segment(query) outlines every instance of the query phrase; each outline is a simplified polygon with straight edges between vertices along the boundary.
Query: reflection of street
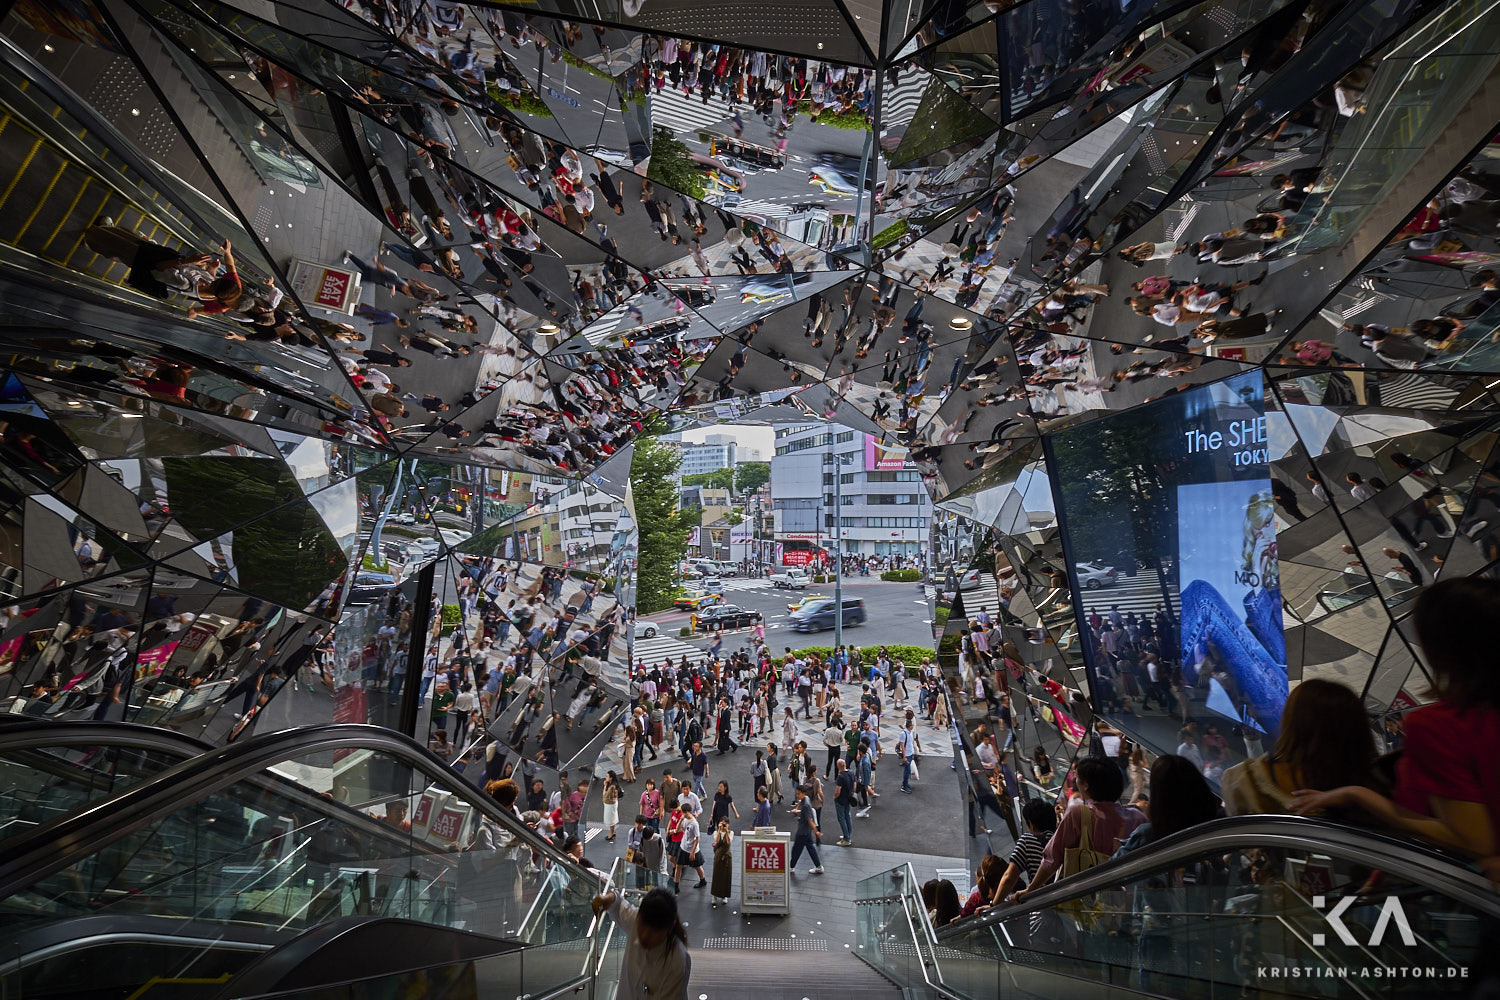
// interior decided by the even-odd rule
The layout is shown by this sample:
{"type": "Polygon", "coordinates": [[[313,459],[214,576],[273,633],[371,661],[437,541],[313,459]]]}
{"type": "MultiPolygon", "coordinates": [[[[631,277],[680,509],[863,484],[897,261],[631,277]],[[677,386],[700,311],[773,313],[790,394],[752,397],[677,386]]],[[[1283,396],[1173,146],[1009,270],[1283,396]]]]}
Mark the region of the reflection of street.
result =
{"type": "MultiPolygon", "coordinates": [[[[1142,571],[1133,577],[1121,575],[1119,583],[1094,589],[1082,588],[1081,606],[1085,614],[1097,613],[1104,617],[1117,606],[1121,613],[1152,614],[1164,605],[1162,588],[1155,573],[1142,571]]],[[[1166,587],[1172,603],[1172,610],[1175,616],[1179,608],[1179,596],[1176,586],[1169,582],[1166,587]]]]}

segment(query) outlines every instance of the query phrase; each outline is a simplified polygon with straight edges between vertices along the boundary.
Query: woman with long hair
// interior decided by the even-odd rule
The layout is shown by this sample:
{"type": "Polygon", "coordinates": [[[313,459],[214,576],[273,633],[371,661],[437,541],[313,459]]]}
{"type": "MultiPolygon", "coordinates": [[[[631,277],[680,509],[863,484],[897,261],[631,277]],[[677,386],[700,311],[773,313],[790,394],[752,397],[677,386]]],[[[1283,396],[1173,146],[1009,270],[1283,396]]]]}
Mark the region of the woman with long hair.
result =
{"type": "Polygon", "coordinates": [[[1137,827],[1114,854],[1119,857],[1188,828],[1214,819],[1219,814],[1220,800],[1195,764],[1186,758],[1175,755],[1161,755],[1153,762],[1150,769],[1150,787],[1147,822],[1137,827]]]}
{"type": "Polygon", "coordinates": [[[716,907],[721,903],[728,907],[732,889],[733,863],[733,834],[727,819],[720,819],[717,825],[713,840],[713,872],[710,892],[712,899],[711,906],[716,907]]]}
{"type": "MultiPolygon", "coordinates": [[[[1290,694],[1283,709],[1280,728],[1273,751],[1230,768],[1223,773],[1221,791],[1230,815],[1291,812],[1297,801],[1295,794],[1299,789],[1323,791],[1368,782],[1376,755],[1372,729],[1362,699],[1351,689],[1333,681],[1314,678],[1302,681],[1290,694]]],[[[1317,807],[1321,811],[1339,808],[1325,802],[1317,807]]]]}
{"type": "Polygon", "coordinates": [[[608,770],[602,789],[603,813],[603,823],[607,828],[606,841],[611,842],[615,840],[617,826],[618,822],[620,790],[619,780],[614,770],[608,770]]]}
{"type": "Polygon", "coordinates": [[[637,907],[613,892],[595,897],[592,903],[594,914],[599,915],[608,912],[625,932],[626,944],[619,977],[618,995],[622,997],[648,997],[687,1000],[691,966],[685,927],[679,917],[675,897],[663,888],[655,888],[646,893],[637,907]]]}

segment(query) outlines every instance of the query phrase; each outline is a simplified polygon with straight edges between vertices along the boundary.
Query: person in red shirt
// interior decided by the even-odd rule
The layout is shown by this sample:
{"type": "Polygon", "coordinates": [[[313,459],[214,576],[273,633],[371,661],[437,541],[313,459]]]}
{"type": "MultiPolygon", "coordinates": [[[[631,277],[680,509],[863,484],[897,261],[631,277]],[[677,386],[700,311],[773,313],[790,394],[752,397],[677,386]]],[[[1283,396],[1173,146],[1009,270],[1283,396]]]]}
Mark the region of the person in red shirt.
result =
{"type": "Polygon", "coordinates": [[[1365,811],[1383,824],[1422,837],[1436,844],[1485,861],[1486,870],[1500,875],[1500,672],[1495,669],[1492,641],[1483,624],[1500,619],[1500,581],[1476,577],[1444,579],[1427,588],[1416,601],[1412,618],[1439,696],[1437,703],[1410,712],[1404,717],[1405,749],[1397,765],[1394,796],[1391,800],[1366,787],[1347,786],[1324,792],[1298,790],[1295,812],[1304,813],[1320,808],[1353,806],[1365,811]]]}

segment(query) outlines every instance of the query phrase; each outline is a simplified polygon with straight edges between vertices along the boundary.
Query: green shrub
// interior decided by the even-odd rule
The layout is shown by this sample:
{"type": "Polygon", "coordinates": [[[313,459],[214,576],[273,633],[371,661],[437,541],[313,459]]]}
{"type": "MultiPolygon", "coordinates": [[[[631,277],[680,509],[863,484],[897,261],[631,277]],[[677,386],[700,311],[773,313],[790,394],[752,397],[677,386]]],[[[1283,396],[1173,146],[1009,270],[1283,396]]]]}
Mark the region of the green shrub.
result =
{"type": "Polygon", "coordinates": [[[880,250],[896,242],[909,231],[910,226],[907,220],[900,219],[876,233],[871,242],[871,250],[880,250]]]}
{"type": "MultiPolygon", "coordinates": [[[[885,647],[892,658],[900,660],[906,665],[909,675],[915,674],[924,658],[931,659],[935,652],[929,647],[886,643],[885,647]]],[[[821,658],[831,652],[832,646],[811,646],[793,651],[798,657],[815,656],[821,658]]],[[[866,670],[878,657],[880,645],[858,647],[866,670]]]]}
{"type": "Polygon", "coordinates": [[[388,562],[384,561],[377,561],[373,555],[369,553],[365,553],[362,558],[361,562],[362,568],[378,572],[388,572],[388,562]]]}
{"type": "Polygon", "coordinates": [[[913,582],[921,579],[921,571],[909,568],[907,569],[889,570],[882,572],[880,577],[883,581],[894,582],[913,582]]]}
{"type": "Polygon", "coordinates": [[[679,631],[679,637],[686,637],[691,635],[691,629],[687,626],[682,626],[679,631]]]}
{"type": "Polygon", "coordinates": [[[831,582],[832,577],[822,574],[812,576],[812,582],[815,584],[825,584],[831,582]]]}
{"type": "Polygon", "coordinates": [[[869,131],[871,127],[870,121],[864,113],[858,111],[836,112],[822,109],[816,117],[812,115],[812,104],[804,99],[798,103],[798,112],[807,115],[814,123],[845,130],[869,131]]]}
{"type": "Polygon", "coordinates": [[[461,620],[460,606],[454,602],[453,604],[443,604],[441,610],[441,624],[444,626],[450,626],[458,624],[461,620]]]}

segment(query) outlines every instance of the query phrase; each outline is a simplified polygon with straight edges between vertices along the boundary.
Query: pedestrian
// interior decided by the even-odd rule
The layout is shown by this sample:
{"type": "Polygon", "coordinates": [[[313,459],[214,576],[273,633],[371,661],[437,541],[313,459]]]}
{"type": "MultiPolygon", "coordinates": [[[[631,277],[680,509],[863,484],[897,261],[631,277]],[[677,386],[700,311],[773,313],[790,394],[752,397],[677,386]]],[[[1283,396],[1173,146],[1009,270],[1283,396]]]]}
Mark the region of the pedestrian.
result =
{"type": "Polygon", "coordinates": [[[810,874],[820,874],[824,872],[816,845],[816,839],[821,839],[821,831],[816,821],[812,804],[808,798],[807,787],[799,785],[795,790],[796,800],[791,812],[797,817],[797,827],[794,834],[793,847],[789,868],[794,872],[803,852],[806,851],[813,863],[810,874]]]}
{"type": "Polygon", "coordinates": [[[639,798],[638,805],[641,814],[652,828],[659,832],[662,813],[663,798],[662,794],[656,787],[654,779],[647,778],[645,788],[639,798]]]}
{"type": "Polygon", "coordinates": [[[721,819],[717,825],[713,841],[713,879],[711,889],[712,907],[718,906],[720,901],[728,907],[732,888],[733,864],[733,834],[727,819],[721,819]]]}
{"type": "Polygon", "coordinates": [[[616,827],[618,823],[620,790],[618,777],[613,770],[609,770],[604,781],[601,795],[603,803],[603,824],[607,829],[606,842],[614,842],[616,834],[616,827]]]}
{"type": "Polygon", "coordinates": [[[767,753],[766,790],[768,797],[774,797],[777,803],[783,802],[782,784],[779,759],[779,753],[776,744],[770,742],[767,746],[767,753]]]}
{"type": "Polygon", "coordinates": [[[679,827],[680,840],[676,866],[674,872],[674,893],[680,893],[680,882],[683,869],[695,870],[700,879],[693,888],[703,888],[708,884],[704,869],[704,860],[701,851],[701,831],[697,816],[683,807],[681,813],[682,817],[679,827]]]}
{"type": "Polygon", "coordinates": [[[852,846],[852,811],[855,792],[855,780],[853,774],[849,771],[847,762],[840,757],[836,762],[835,791],[834,801],[836,817],[842,834],[841,839],[836,843],[840,846],[852,846]]]}
{"type": "Polygon", "coordinates": [[[593,898],[593,913],[598,916],[608,912],[625,932],[626,945],[619,975],[618,991],[621,998],[646,996],[668,1000],[688,1000],[688,987],[691,971],[691,959],[687,946],[686,930],[678,915],[675,898],[660,887],[646,893],[638,907],[627,902],[617,893],[612,892],[593,898]]]}
{"type": "Polygon", "coordinates": [[[771,806],[768,792],[763,788],[756,791],[757,805],[752,825],[756,828],[771,826],[771,806]]]}
{"type": "Polygon", "coordinates": [[[693,780],[692,786],[694,793],[701,797],[707,794],[703,782],[709,772],[709,765],[707,755],[703,752],[701,742],[695,742],[692,746],[692,755],[689,762],[693,780]]]}
{"type": "Polygon", "coordinates": [[[756,750],[756,760],[752,765],[753,792],[758,792],[766,786],[766,765],[764,759],[764,751],[756,750]]]}
{"type": "Polygon", "coordinates": [[[725,820],[732,813],[735,820],[740,820],[740,816],[735,805],[727,782],[719,781],[714,797],[710,823],[711,827],[716,828],[721,820],[725,820]]]}
{"type": "Polygon", "coordinates": [[[911,794],[913,790],[910,786],[910,779],[917,749],[917,744],[913,721],[909,719],[897,739],[897,748],[898,756],[902,766],[902,780],[901,789],[903,793],[911,794]]]}

